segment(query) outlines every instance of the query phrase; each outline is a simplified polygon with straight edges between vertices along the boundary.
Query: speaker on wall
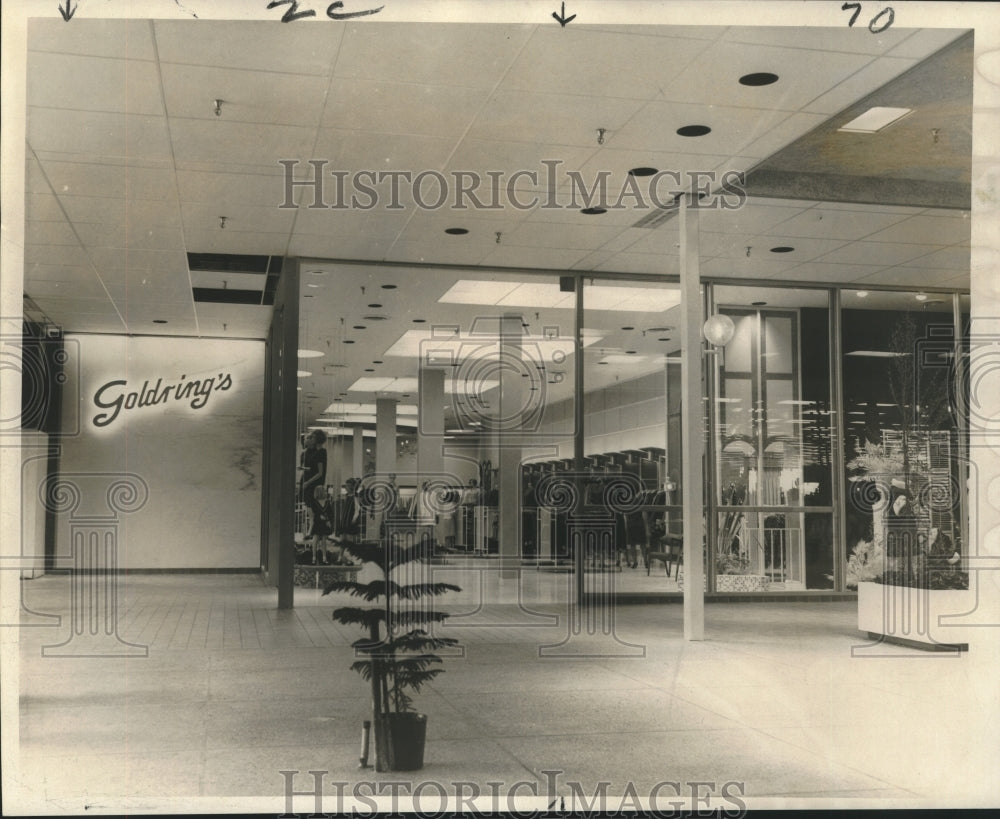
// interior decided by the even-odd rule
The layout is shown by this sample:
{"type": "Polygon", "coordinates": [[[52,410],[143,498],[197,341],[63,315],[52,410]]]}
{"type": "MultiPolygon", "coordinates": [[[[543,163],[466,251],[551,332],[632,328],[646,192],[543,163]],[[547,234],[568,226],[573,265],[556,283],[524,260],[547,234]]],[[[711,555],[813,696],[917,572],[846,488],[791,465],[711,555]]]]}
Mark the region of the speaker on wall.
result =
{"type": "Polygon", "coordinates": [[[60,328],[54,326],[25,321],[23,325],[20,368],[22,377],[21,428],[53,434],[61,432],[61,412],[63,396],[63,385],[66,381],[65,366],[67,358],[64,339],[60,328]]]}

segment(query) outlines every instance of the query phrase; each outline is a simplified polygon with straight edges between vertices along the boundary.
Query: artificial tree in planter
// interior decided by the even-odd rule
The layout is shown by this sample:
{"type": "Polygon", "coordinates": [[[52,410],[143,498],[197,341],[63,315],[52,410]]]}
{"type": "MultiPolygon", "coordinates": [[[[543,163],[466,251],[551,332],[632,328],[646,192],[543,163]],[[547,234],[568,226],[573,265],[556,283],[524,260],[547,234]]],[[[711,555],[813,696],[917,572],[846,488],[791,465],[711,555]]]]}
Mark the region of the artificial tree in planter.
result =
{"type": "Polygon", "coordinates": [[[322,593],[345,592],[374,604],[368,607],[339,607],[331,615],[337,623],[360,626],[367,634],[351,645],[362,657],[350,665],[371,685],[376,758],[376,770],[416,770],[422,768],[427,716],[415,711],[410,693],[419,693],[422,686],[445,669],[433,666],[442,660],[432,651],[457,645],[457,639],[432,636],[425,627],[444,621],[449,615],[428,605],[433,598],[461,588],[452,584],[423,582],[401,583],[396,579],[421,565],[419,561],[430,556],[430,545],[424,540],[408,545],[401,543],[396,536],[381,541],[346,544],[345,549],[365,566],[377,567],[382,575],[366,583],[352,580],[337,580],[328,584],[322,593]]]}

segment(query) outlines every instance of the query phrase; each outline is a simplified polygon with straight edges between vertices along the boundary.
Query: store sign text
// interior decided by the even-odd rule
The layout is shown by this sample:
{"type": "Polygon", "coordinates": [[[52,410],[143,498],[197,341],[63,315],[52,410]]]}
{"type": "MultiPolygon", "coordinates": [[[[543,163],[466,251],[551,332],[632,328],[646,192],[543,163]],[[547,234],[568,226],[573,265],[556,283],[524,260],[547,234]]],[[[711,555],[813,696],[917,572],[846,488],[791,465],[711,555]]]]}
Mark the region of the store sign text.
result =
{"type": "Polygon", "coordinates": [[[98,427],[107,427],[125,410],[161,405],[173,401],[188,402],[192,409],[204,408],[213,392],[230,390],[234,381],[229,373],[219,373],[217,377],[187,380],[187,376],[182,374],[180,382],[163,385],[163,379],[159,377],[153,387],[147,379],[138,391],[127,391],[128,381],[119,379],[107,382],[96,390],[93,399],[95,406],[103,410],[93,417],[93,424],[98,427]]]}

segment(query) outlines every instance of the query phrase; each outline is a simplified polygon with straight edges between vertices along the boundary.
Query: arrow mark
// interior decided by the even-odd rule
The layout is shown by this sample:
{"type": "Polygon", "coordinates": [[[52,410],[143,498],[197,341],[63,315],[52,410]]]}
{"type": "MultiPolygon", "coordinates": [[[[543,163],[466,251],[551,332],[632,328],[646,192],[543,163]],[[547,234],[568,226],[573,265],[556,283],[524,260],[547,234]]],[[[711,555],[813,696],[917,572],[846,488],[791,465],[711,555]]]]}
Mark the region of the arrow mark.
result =
{"type": "Polygon", "coordinates": [[[576,17],[575,13],[567,18],[565,15],[565,2],[561,2],[561,9],[560,13],[553,12],[552,14],[553,18],[557,20],[563,28],[576,17]]]}

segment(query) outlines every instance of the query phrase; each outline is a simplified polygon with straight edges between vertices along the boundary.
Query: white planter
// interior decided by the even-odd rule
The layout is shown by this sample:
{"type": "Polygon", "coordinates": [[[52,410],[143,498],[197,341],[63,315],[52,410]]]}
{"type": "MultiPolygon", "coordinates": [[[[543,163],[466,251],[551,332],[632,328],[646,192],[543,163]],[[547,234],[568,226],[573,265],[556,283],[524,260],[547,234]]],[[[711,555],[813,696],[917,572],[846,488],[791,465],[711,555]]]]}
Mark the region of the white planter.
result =
{"type": "MultiPolygon", "coordinates": [[[[716,592],[765,592],[769,591],[770,577],[763,575],[746,575],[716,575],[716,592]]],[[[679,589],[683,590],[684,584],[684,577],[683,570],[678,571],[677,581],[679,589]]],[[[707,589],[707,578],[703,578],[705,583],[707,589]]]]}
{"type": "Polygon", "coordinates": [[[941,622],[939,618],[945,615],[960,615],[972,611],[976,604],[975,593],[969,590],[933,590],[866,582],[860,582],[858,588],[858,629],[873,635],[882,635],[890,639],[914,642],[929,646],[942,645],[950,646],[962,643],[962,638],[954,620],[941,622]]]}

